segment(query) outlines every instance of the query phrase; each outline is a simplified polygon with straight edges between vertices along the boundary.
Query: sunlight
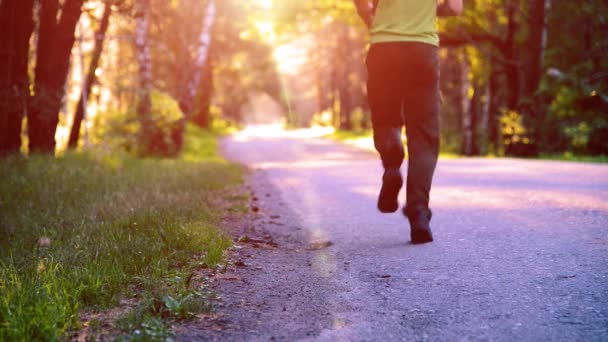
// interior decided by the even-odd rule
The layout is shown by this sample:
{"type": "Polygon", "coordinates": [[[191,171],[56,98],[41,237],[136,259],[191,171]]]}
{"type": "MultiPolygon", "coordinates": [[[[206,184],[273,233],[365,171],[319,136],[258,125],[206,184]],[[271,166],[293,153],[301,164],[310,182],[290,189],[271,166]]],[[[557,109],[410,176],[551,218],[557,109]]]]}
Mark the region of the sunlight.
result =
{"type": "Polygon", "coordinates": [[[275,48],[273,56],[277,64],[277,68],[280,73],[287,75],[293,76],[297,75],[305,64],[307,63],[308,59],[305,52],[302,48],[301,44],[295,43],[289,43],[278,46],[275,48]]]}
{"type": "Polygon", "coordinates": [[[256,137],[274,138],[285,137],[303,139],[317,138],[329,135],[334,132],[335,128],[326,126],[314,126],[310,128],[303,129],[287,130],[284,127],[284,123],[275,123],[273,124],[266,124],[250,125],[234,135],[236,141],[244,142],[256,137]]]}
{"type": "Polygon", "coordinates": [[[276,41],[276,37],[274,24],[272,21],[262,20],[256,20],[254,23],[255,26],[260,35],[269,43],[272,45],[276,41]]]}
{"type": "Polygon", "coordinates": [[[254,0],[254,3],[263,9],[268,10],[272,9],[273,5],[273,1],[271,0],[254,0]]]}

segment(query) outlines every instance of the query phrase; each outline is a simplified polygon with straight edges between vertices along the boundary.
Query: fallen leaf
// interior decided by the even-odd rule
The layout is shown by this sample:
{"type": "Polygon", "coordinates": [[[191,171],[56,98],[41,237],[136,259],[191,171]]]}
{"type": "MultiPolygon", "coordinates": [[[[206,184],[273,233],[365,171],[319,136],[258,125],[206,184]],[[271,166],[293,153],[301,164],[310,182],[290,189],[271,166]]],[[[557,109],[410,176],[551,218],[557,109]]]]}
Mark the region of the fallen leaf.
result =
{"type": "Polygon", "coordinates": [[[327,240],[325,241],[319,241],[311,243],[308,248],[305,249],[308,251],[313,251],[322,249],[327,248],[333,245],[333,242],[327,240]]]}
{"type": "Polygon", "coordinates": [[[240,237],[239,236],[238,242],[252,244],[254,248],[274,248],[278,247],[278,244],[271,239],[273,238],[268,238],[267,240],[255,239],[245,235],[240,237]]]}
{"type": "Polygon", "coordinates": [[[216,279],[228,280],[233,281],[240,281],[243,280],[239,277],[235,275],[231,274],[224,274],[220,273],[215,276],[216,279]]]}

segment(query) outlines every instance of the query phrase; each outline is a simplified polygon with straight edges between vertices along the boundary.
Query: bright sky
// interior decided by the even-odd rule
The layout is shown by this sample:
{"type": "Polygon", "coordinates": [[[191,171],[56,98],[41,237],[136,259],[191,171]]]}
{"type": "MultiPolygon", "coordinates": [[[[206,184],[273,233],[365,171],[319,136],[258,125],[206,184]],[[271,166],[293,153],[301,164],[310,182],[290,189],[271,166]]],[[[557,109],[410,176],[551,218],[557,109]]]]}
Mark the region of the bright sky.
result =
{"type": "MultiPolygon", "coordinates": [[[[268,43],[274,47],[274,51],[273,56],[277,64],[278,71],[283,74],[288,75],[296,75],[304,64],[307,62],[307,57],[306,52],[297,41],[291,43],[277,44],[276,40],[277,40],[274,23],[268,20],[259,20],[255,22],[256,28],[268,43]]],[[[259,7],[265,10],[272,10],[273,6],[273,0],[253,0],[259,7]]]]}
{"type": "Polygon", "coordinates": [[[258,4],[261,8],[266,9],[268,10],[272,8],[273,4],[273,1],[271,0],[254,0],[254,2],[258,4]]]}

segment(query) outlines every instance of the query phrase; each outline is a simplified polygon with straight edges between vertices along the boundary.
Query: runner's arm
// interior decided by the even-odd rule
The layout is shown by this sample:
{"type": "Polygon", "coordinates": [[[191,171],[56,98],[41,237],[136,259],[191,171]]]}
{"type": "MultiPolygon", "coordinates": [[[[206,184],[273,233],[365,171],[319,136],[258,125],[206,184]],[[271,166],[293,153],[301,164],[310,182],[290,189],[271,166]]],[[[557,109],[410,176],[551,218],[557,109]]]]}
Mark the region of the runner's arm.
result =
{"type": "Polygon", "coordinates": [[[440,0],[437,7],[437,16],[442,17],[457,16],[462,14],[463,10],[463,0],[440,0]]]}
{"type": "Polygon", "coordinates": [[[357,12],[368,28],[370,28],[372,23],[373,17],[373,10],[368,0],[354,0],[354,3],[357,9],[357,12]]]}

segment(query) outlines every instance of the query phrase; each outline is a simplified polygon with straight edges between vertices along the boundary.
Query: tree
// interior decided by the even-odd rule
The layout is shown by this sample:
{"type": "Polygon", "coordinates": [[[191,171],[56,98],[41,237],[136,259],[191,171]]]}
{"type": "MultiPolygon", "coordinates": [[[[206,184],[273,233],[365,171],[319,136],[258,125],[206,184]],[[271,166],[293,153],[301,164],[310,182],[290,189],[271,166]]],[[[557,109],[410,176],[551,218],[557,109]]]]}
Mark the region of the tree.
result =
{"type": "Polygon", "coordinates": [[[177,150],[181,150],[183,143],[183,135],[185,131],[185,125],[191,116],[195,99],[198,92],[201,87],[201,84],[204,68],[208,64],[209,58],[209,53],[211,42],[212,29],[216,18],[216,9],[215,0],[208,0],[205,12],[203,16],[196,52],[194,59],[186,68],[191,76],[186,83],[186,87],[184,88],[179,100],[180,107],[183,117],[178,124],[177,129],[174,135],[177,150]]]}
{"type": "Polygon", "coordinates": [[[65,95],[65,83],[69,71],[71,50],[75,40],[74,36],[76,25],[82,12],[81,8],[84,0],[65,0],[61,7],[58,0],[41,0],[40,21],[36,61],[34,94],[28,112],[28,126],[29,148],[30,152],[54,153],[56,145],[55,133],[59,119],[59,113],[62,101],[65,95]]]}
{"type": "Polygon", "coordinates": [[[110,18],[112,11],[112,5],[111,0],[106,0],[103,14],[101,19],[99,28],[95,34],[95,46],[92,54],[92,58],[86,78],[83,85],[83,89],[78,103],[76,107],[76,112],[74,115],[74,121],[71,130],[68,144],[69,148],[77,148],[80,133],[82,120],[85,116],[87,101],[96,77],[96,73],[102,53],[105,39],[105,35],[109,26],[110,18]]]}
{"type": "Polygon", "coordinates": [[[139,76],[138,99],[136,112],[141,126],[139,137],[139,144],[141,149],[146,153],[150,151],[154,138],[154,124],[151,116],[152,104],[151,100],[152,76],[151,53],[149,43],[150,7],[150,0],[137,0],[135,4],[135,15],[136,25],[134,35],[134,39],[139,70],[139,76]]]}
{"type": "Polygon", "coordinates": [[[32,14],[33,0],[3,0],[0,5],[0,32],[4,32],[0,36],[0,156],[8,154],[18,153],[21,146],[21,136],[22,120],[27,108],[30,95],[29,90],[30,83],[28,73],[29,41],[34,27],[32,14]]]}

